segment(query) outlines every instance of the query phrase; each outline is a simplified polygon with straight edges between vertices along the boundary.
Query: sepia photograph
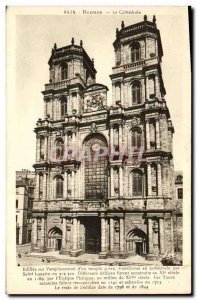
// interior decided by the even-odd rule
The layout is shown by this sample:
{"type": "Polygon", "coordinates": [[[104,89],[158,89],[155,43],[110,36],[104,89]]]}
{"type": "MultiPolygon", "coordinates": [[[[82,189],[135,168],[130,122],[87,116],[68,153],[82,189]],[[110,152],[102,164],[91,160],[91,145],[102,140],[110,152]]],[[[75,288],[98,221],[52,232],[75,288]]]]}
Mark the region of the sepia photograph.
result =
{"type": "Polygon", "coordinates": [[[189,293],[191,284],[191,238],[190,234],[191,202],[191,164],[190,118],[191,114],[191,83],[189,29],[189,7],[89,7],[50,8],[7,7],[7,55],[11,55],[7,65],[8,83],[8,181],[8,193],[7,223],[11,234],[7,240],[7,258],[12,257],[7,264],[7,294],[50,293],[63,293],[68,292],[72,294],[94,293],[94,288],[99,286],[98,294],[150,294],[189,293]],[[19,275],[18,281],[27,283],[27,287],[15,286],[16,281],[10,273],[11,265],[19,275]],[[188,283],[184,282],[184,276],[188,276],[188,283]],[[175,287],[177,280],[182,287],[175,287]],[[37,292],[33,290],[38,285],[37,292]]]}

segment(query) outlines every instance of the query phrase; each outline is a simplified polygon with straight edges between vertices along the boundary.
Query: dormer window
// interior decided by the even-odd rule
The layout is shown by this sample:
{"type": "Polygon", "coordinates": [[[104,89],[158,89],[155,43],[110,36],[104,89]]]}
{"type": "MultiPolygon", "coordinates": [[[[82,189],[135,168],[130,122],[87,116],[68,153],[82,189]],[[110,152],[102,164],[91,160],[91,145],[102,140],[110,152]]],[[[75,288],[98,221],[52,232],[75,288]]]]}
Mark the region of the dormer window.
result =
{"type": "Polygon", "coordinates": [[[140,49],[140,44],[138,43],[136,43],[132,45],[131,50],[131,62],[135,62],[140,60],[141,53],[139,52],[141,52],[140,49]]]}
{"type": "Polygon", "coordinates": [[[68,65],[65,63],[61,65],[61,80],[63,80],[67,79],[68,75],[68,65]]]}

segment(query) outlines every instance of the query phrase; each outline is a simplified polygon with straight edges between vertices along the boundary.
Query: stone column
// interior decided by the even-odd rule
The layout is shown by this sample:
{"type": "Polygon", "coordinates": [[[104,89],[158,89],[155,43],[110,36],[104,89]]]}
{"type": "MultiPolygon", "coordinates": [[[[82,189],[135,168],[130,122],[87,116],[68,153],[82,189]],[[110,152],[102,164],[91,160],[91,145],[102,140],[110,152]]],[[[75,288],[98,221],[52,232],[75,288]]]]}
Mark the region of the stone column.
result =
{"type": "Polygon", "coordinates": [[[153,234],[152,223],[152,219],[149,218],[148,221],[148,238],[149,250],[149,254],[153,253],[153,234]]]}
{"type": "Polygon", "coordinates": [[[146,99],[149,99],[149,81],[148,76],[145,77],[146,81],[146,99]]]}
{"type": "Polygon", "coordinates": [[[161,172],[161,164],[159,163],[157,163],[157,180],[158,192],[158,196],[161,196],[162,194],[162,187],[161,172]]]}
{"type": "Polygon", "coordinates": [[[120,218],[120,252],[124,252],[123,253],[125,252],[125,248],[124,233],[124,219],[122,218],[120,218]]]}
{"type": "Polygon", "coordinates": [[[68,160],[68,156],[67,141],[67,132],[65,132],[64,139],[63,155],[63,161],[67,161],[68,160]]]}
{"type": "Polygon", "coordinates": [[[72,133],[72,147],[76,147],[76,134],[75,129],[72,133]]]}
{"type": "Polygon", "coordinates": [[[123,197],[123,168],[121,165],[119,168],[119,193],[120,197],[123,197]]]}
{"type": "Polygon", "coordinates": [[[112,153],[113,150],[113,126],[111,123],[110,128],[110,149],[112,153]]]}
{"type": "Polygon", "coordinates": [[[37,218],[35,218],[33,219],[32,230],[32,246],[35,246],[37,243],[37,218]]]}
{"type": "Polygon", "coordinates": [[[158,75],[155,75],[155,94],[157,98],[160,98],[160,84],[158,75]]]}
{"type": "Polygon", "coordinates": [[[122,124],[119,124],[119,151],[121,151],[122,147],[122,133],[123,131],[122,124]]]}
{"type": "Polygon", "coordinates": [[[106,252],[106,226],[105,219],[103,216],[101,219],[101,252],[106,252]]]}
{"type": "Polygon", "coordinates": [[[82,162],[81,169],[81,176],[82,180],[81,191],[81,197],[84,198],[85,198],[85,162],[82,162]]]}
{"type": "Polygon", "coordinates": [[[71,174],[72,178],[71,176],[72,183],[72,187],[71,190],[72,190],[71,194],[72,198],[75,198],[75,171],[73,170],[72,169],[71,174]]]}
{"type": "Polygon", "coordinates": [[[114,222],[113,218],[110,218],[110,251],[113,252],[114,250],[114,222]]]}
{"type": "Polygon", "coordinates": [[[112,84],[112,103],[115,107],[116,102],[115,104],[116,101],[115,96],[115,84],[112,84]]]}
{"type": "Polygon", "coordinates": [[[122,82],[120,86],[120,98],[121,102],[125,107],[126,102],[125,104],[124,90],[124,83],[122,82]]]}
{"type": "Polygon", "coordinates": [[[62,247],[63,249],[66,248],[66,227],[67,223],[66,225],[67,221],[65,217],[63,219],[63,223],[62,230],[63,228],[62,233],[62,247]]]}
{"type": "Polygon", "coordinates": [[[39,173],[36,173],[36,180],[35,195],[35,201],[39,201],[39,200],[40,196],[39,198],[40,186],[40,177],[39,173]]]}
{"type": "Polygon", "coordinates": [[[163,254],[164,254],[165,250],[165,246],[164,231],[164,220],[165,219],[161,218],[159,220],[159,228],[160,244],[160,253],[163,254]]]}
{"type": "Polygon", "coordinates": [[[43,251],[47,250],[45,248],[46,245],[45,243],[45,239],[46,231],[45,233],[46,227],[45,229],[46,225],[46,219],[43,217],[41,221],[41,242],[40,240],[41,244],[41,251],[45,252],[43,251]]]}
{"type": "Polygon", "coordinates": [[[45,135],[44,146],[44,160],[47,161],[48,159],[48,136],[45,135]]]}
{"type": "Polygon", "coordinates": [[[36,143],[36,162],[39,162],[40,160],[40,138],[41,137],[37,136],[36,143]]]}
{"type": "Polygon", "coordinates": [[[43,177],[43,201],[47,200],[46,199],[47,191],[47,174],[48,173],[44,172],[43,177]]]}
{"type": "Polygon", "coordinates": [[[110,183],[111,197],[114,197],[114,171],[112,165],[110,168],[110,183]]]}
{"type": "Polygon", "coordinates": [[[78,224],[76,216],[74,219],[73,217],[73,250],[76,251],[77,251],[78,241],[78,224]]]}
{"type": "Polygon", "coordinates": [[[149,150],[150,148],[150,132],[149,123],[149,119],[146,119],[146,150],[149,150]]]}
{"type": "Polygon", "coordinates": [[[79,251],[80,248],[80,219],[78,219],[77,222],[77,240],[78,244],[77,247],[79,251]]]}
{"type": "Polygon", "coordinates": [[[64,191],[63,192],[64,198],[67,198],[68,196],[67,190],[68,188],[68,175],[66,171],[65,170],[64,177],[64,186],[63,187],[64,191]]]}
{"type": "Polygon", "coordinates": [[[106,251],[109,251],[109,226],[108,219],[105,220],[106,224],[105,227],[106,225],[106,251]]]}
{"type": "Polygon", "coordinates": [[[149,162],[147,165],[147,176],[148,190],[148,196],[151,196],[152,194],[152,183],[151,176],[152,178],[151,173],[151,165],[149,162]]]}
{"type": "Polygon", "coordinates": [[[155,125],[156,135],[156,149],[160,149],[160,133],[159,122],[159,118],[156,118],[155,123],[156,121],[155,125]]]}

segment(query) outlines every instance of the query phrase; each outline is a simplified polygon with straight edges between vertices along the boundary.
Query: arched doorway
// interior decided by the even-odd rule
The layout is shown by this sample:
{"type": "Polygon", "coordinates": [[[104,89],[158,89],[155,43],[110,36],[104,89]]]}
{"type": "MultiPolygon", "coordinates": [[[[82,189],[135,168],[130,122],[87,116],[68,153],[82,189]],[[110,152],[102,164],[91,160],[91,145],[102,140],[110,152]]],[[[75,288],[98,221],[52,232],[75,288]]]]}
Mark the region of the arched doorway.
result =
{"type": "Polygon", "coordinates": [[[136,228],[134,229],[129,231],[126,238],[126,244],[127,252],[133,254],[139,255],[142,256],[146,254],[147,252],[147,236],[143,230],[136,228]]]}
{"type": "Polygon", "coordinates": [[[56,251],[61,249],[62,245],[62,230],[58,227],[54,227],[50,229],[48,233],[48,249],[50,249],[52,251],[56,251]]]}
{"type": "Polygon", "coordinates": [[[84,177],[85,175],[84,185],[85,183],[85,200],[95,200],[104,201],[108,196],[108,172],[107,165],[108,167],[107,148],[107,144],[106,140],[104,136],[100,134],[94,134],[89,136],[86,139],[84,143],[84,147],[89,155],[85,160],[84,164],[85,168],[84,177]]]}

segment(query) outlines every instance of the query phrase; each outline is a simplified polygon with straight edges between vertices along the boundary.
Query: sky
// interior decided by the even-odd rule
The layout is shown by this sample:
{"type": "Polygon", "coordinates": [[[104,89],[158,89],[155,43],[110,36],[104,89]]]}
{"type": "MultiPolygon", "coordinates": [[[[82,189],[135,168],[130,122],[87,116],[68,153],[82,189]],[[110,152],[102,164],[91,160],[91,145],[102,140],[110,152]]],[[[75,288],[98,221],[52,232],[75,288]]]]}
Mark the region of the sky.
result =
{"type": "MultiPolygon", "coordinates": [[[[44,109],[43,98],[41,93],[44,89],[44,84],[49,83],[49,71],[48,60],[50,56],[53,45],[57,42],[57,47],[62,47],[70,44],[73,36],[77,45],[83,40],[83,46],[90,58],[94,58],[97,75],[97,82],[108,86],[109,90],[108,95],[108,104],[111,104],[111,81],[109,76],[112,72],[112,68],[115,64],[113,44],[116,34],[116,28],[121,28],[121,22],[123,19],[126,26],[142,21],[144,13],[140,15],[90,15],[86,16],[82,15],[73,16],[67,15],[20,15],[16,17],[15,38],[16,48],[15,55],[15,70],[16,94],[13,100],[13,107],[17,123],[17,129],[14,128],[15,141],[17,141],[17,158],[15,162],[15,166],[16,170],[25,169],[32,169],[32,165],[35,163],[36,143],[36,137],[33,131],[35,127],[38,118],[42,118],[44,109]]],[[[183,84],[186,79],[183,69],[184,53],[185,49],[182,45],[183,30],[185,25],[181,15],[172,13],[173,14],[156,14],[157,26],[160,31],[164,55],[162,61],[162,70],[164,83],[166,90],[166,94],[165,98],[170,111],[172,121],[175,129],[174,140],[174,164],[176,170],[182,170],[182,159],[180,155],[183,146],[183,101],[190,101],[190,99],[184,99],[183,92],[183,84]]],[[[152,15],[148,15],[148,20],[152,20],[152,15]]]]}

